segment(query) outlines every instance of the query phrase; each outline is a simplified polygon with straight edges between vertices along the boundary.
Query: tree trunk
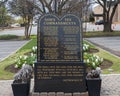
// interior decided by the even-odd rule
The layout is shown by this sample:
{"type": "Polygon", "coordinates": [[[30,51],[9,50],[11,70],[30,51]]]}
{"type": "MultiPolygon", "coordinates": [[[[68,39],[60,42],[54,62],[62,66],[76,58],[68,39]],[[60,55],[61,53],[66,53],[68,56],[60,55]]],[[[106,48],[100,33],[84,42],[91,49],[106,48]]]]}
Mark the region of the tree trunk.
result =
{"type": "Polygon", "coordinates": [[[29,39],[29,34],[28,33],[29,29],[29,25],[27,24],[25,24],[25,39],[29,39]]]}
{"type": "Polygon", "coordinates": [[[31,32],[32,28],[32,23],[33,19],[28,17],[27,20],[28,21],[25,25],[25,35],[26,39],[30,39],[31,32]],[[31,24],[30,25],[30,23],[31,23],[31,24]]]}
{"type": "Polygon", "coordinates": [[[111,25],[113,25],[109,22],[105,22],[104,25],[104,30],[102,31],[107,32],[112,32],[111,25]]]}

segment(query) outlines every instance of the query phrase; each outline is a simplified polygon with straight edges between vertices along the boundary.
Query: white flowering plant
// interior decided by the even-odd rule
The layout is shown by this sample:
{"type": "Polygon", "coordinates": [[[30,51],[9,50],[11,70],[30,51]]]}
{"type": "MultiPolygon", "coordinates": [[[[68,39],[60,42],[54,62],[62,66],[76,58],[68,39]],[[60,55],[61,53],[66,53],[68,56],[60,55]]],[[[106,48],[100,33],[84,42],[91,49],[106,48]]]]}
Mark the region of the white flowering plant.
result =
{"type": "Polygon", "coordinates": [[[90,46],[88,44],[84,43],[83,46],[83,52],[86,52],[90,50],[90,46]]]}
{"type": "Polygon", "coordinates": [[[32,52],[28,57],[27,55],[19,56],[17,60],[16,61],[15,68],[20,68],[24,65],[27,64],[31,66],[34,66],[35,61],[37,57],[36,55],[37,49],[36,45],[35,47],[34,45],[32,48],[32,52]]]}
{"type": "Polygon", "coordinates": [[[99,56],[92,54],[84,53],[84,61],[87,66],[93,69],[95,69],[100,66],[103,61],[103,58],[100,58],[99,56]]]}
{"type": "Polygon", "coordinates": [[[35,54],[37,53],[37,46],[33,46],[32,49],[32,53],[35,54]]]}

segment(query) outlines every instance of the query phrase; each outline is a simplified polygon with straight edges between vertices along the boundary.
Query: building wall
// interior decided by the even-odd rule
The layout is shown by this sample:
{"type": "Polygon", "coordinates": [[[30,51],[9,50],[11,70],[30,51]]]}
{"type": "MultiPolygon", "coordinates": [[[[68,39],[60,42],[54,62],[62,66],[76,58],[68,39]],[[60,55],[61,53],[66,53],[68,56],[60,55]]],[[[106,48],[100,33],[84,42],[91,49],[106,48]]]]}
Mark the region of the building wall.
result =
{"type": "MultiPolygon", "coordinates": [[[[113,22],[112,20],[113,24],[115,22],[120,22],[120,4],[119,4],[117,9],[116,10],[115,15],[114,13],[113,22]]],[[[95,7],[94,8],[93,10],[94,14],[103,14],[103,8],[99,5],[95,7]]],[[[95,21],[98,20],[103,20],[103,18],[101,17],[95,17],[95,21]]],[[[111,11],[110,12],[111,14],[111,11]]]]}
{"type": "MultiPolygon", "coordinates": [[[[103,8],[99,5],[95,7],[94,8],[93,10],[94,14],[103,14],[103,8]]],[[[103,20],[103,17],[95,17],[95,21],[99,20],[103,20]]]]}
{"type": "Polygon", "coordinates": [[[118,6],[118,22],[120,22],[120,3],[118,6]]]}

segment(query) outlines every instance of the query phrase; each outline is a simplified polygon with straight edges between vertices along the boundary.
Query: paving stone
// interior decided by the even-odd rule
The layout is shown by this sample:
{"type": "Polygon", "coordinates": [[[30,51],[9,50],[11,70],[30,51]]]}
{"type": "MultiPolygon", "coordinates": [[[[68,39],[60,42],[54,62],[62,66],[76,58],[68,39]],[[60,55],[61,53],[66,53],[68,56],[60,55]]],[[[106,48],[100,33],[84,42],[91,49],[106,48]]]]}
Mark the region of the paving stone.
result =
{"type": "MultiPolygon", "coordinates": [[[[102,80],[101,95],[99,96],[120,96],[120,75],[118,74],[116,75],[103,75],[101,76],[102,80]]],[[[13,81],[14,80],[0,80],[0,96],[13,96],[13,92],[12,91],[11,85],[13,81]]],[[[62,92],[57,92],[59,93],[54,94],[56,93],[50,93],[49,94],[45,93],[40,93],[40,96],[42,95],[43,96],[52,96],[52,95],[53,94],[53,96],[65,96],[66,95],[62,92]]],[[[89,96],[87,94],[83,94],[83,92],[82,95],[80,95],[82,94],[78,92],[79,93],[73,93],[73,96],[85,96],[89,96]]],[[[34,83],[32,82],[34,82],[32,79],[31,84],[32,85],[31,88],[32,86],[31,90],[32,88],[31,93],[33,91],[34,83]]]]}
{"type": "Polygon", "coordinates": [[[48,96],[48,93],[46,92],[42,92],[41,91],[40,96],[48,96]]]}
{"type": "Polygon", "coordinates": [[[64,96],[64,92],[57,92],[57,96],[64,96]]]}
{"type": "Polygon", "coordinates": [[[64,96],[72,96],[72,93],[65,93],[64,96]]]}
{"type": "Polygon", "coordinates": [[[31,96],[40,96],[38,92],[33,92],[32,91],[31,96]]]}
{"type": "Polygon", "coordinates": [[[82,93],[78,92],[75,92],[77,93],[73,93],[73,96],[82,96],[80,94],[82,93]]]}
{"type": "Polygon", "coordinates": [[[83,92],[85,93],[81,93],[80,96],[88,96],[88,92],[83,92]]]}
{"type": "Polygon", "coordinates": [[[54,92],[50,92],[49,91],[48,96],[56,96],[56,93],[54,92]]]}

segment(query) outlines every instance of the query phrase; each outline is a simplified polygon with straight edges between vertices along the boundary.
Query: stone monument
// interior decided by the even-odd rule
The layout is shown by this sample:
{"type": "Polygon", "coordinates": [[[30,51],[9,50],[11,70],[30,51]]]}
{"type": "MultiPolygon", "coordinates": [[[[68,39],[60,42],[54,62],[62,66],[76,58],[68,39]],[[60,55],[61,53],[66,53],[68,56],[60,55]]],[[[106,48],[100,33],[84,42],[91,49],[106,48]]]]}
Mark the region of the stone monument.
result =
{"type": "Polygon", "coordinates": [[[86,87],[85,76],[86,76],[85,65],[83,62],[83,56],[82,45],[83,41],[82,34],[82,27],[81,20],[76,16],[72,14],[67,14],[64,16],[60,18],[58,16],[51,14],[46,14],[42,16],[41,16],[39,20],[38,26],[37,41],[37,49],[38,47],[37,54],[37,61],[35,64],[35,82],[34,91],[37,92],[67,92],[65,93],[72,92],[82,92],[86,91],[86,87]]]}

